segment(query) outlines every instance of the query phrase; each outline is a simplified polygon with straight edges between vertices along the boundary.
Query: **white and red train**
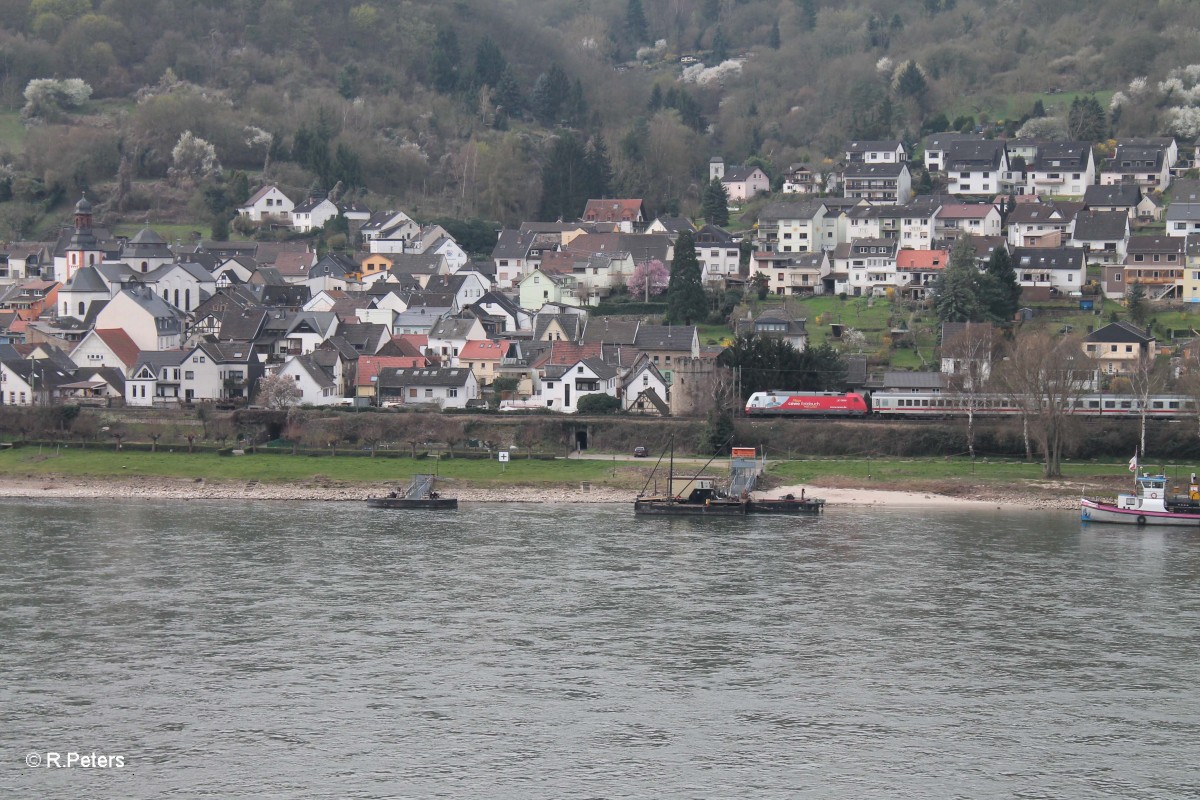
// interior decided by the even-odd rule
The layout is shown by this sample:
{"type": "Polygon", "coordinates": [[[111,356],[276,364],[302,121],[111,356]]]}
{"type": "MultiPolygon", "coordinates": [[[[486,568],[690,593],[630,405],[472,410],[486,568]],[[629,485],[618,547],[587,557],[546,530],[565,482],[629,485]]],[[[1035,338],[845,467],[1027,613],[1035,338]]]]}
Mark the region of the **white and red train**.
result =
{"type": "MultiPolygon", "coordinates": [[[[753,393],[745,406],[746,416],[942,418],[966,416],[973,412],[976,417],[1020,417],[1022,406],[1011,397],[989,394],[979,395],[969,398],[958,394],[927,392],[874,392],[867,395],[855,392],[844,393],[771,391],[753,393]]],[[[1072,414],[1089,417],[1139,417],[1142,413],[1141,401],[1137,396],[1096,393],[1081,396],[1075,399],[1072,414]]],[[[1197,413],[1196,401],[1189,397],[1178,395],[1155,395],[1147,399],[1146,416],[1157,418],[1194,417],[1197,413]]]]}

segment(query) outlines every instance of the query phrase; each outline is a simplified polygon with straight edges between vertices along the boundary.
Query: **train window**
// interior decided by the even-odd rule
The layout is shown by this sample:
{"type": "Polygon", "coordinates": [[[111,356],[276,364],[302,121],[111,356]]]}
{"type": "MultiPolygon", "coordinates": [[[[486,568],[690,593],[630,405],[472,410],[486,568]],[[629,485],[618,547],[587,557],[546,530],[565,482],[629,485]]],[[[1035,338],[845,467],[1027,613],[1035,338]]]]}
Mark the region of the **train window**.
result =
{"type": "Polygon", "coordinates": [[[1121,401],[1120,408],[1123,409],[1132,409],[1132,401],[1121,401]]]}
{"type": "Polygon", "coordinates": [[[1115,401],[1108,400],[1104,402],[1104,408],[1108,409],[1112,409],[1116,407],[1115,401]]]}
{"type": "Polygon", "coordinates": [[[1150,404],[1152,409],[1161,409],[1165,406],[1162,401],[1154,401],[1150,404]]]}
{"type": "Polygon", "coordinates": [[[1094,400],[1089,400],[1086,406],[1090,409],[1094,409],[1099,408],[1099,402],[1094,400]]]}
{"type": "Polygon", "coordinates": [[[1180,405],[1178,401],[1169,401],[1167,404],[1167,408],[1172,409],[1179,409],[1180,405]]]}

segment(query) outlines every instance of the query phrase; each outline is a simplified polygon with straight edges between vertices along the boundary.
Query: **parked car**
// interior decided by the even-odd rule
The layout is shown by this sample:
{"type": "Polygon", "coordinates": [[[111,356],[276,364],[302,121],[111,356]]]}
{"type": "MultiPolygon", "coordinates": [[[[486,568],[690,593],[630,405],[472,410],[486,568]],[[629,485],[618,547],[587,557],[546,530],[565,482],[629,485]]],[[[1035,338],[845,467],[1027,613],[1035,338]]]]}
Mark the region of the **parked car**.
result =
{"type": "Polygon", "coordinates": [[[647,457],[648,453],[647,448],[643,446],[638,446],[633,449],[633,457],[647,457]]]}

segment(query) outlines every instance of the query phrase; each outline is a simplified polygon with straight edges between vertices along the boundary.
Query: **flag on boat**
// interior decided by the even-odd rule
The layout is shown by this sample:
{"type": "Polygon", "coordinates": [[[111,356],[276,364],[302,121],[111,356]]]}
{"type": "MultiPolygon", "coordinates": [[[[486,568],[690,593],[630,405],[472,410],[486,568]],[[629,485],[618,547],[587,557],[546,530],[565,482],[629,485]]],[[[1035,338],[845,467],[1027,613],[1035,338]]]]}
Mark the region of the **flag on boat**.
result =
{"type": "Polygon", "coordinates": [[[1131,459],[1128,466],[1128,470],[1136,474],[1138,467],[1137,457],[1136,453],[1131,459]]]}

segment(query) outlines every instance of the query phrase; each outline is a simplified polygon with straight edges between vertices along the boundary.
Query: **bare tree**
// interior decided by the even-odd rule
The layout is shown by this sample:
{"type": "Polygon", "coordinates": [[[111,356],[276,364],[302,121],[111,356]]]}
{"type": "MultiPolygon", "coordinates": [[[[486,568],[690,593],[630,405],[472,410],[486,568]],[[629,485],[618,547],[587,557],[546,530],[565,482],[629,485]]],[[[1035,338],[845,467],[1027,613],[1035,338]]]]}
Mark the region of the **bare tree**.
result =
{"type": "Polygon", "coordinates": [[[1043,455],[1043,473],[1045,477],[1061,477],[1061,462],[1064,451],[1078,434],[1077,418],[1073,414],[1073,410],[1094,376],[1094,363],[1083,351],[1078,336],[1062,336],[1042,331],[1024,333],[1018,337],[1007,360],[997,372],[997,379],[1019,405],[1028,425],[1029,434],[1043,455]]]}
{"type": "Polygon", "coordinates": [[[1133,370],[1126,375],[1129,381],[1132,392],[1138,401],[1139,425],[1139,455],[1144,458],[1146,453],[1146,437],[1147,421],[1151,396],[1163,393],[1169,381],[1169,364],[1161,362],[1149,355],[1145,347],[1133,370]]]}
{"type": "Polygon", "coordinates": [[[161,439],[165,432],[164,426],[157,424],[152,424],[145,426],[144,431],[151,441],[151,453],[156,452],[159,440],[161,439]]]}
{"type": "Polygon", "coordinates": [[[388,436],[389,428],[387,421],[378,414],[363,414],[361,419],[356,420],[355,427],[358,439],[370,449],[371,457],[375,458],[379,443],[388,436]]]}
{"type": "Polygon", "coordinates": [[[991,377],[991,367],[996,338],[994,328],[988,323],[968,323],[961,326],[954,326],[941,347],[943,371],[947,372],[950,392],[967,415],[967,442],[969,452],[972,458],[976,457],[974,424],[976,413],[985,407],[988,400],[986,393],[991,377]]]}

